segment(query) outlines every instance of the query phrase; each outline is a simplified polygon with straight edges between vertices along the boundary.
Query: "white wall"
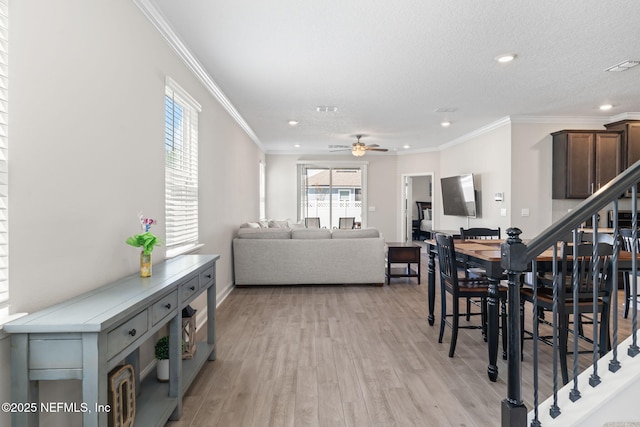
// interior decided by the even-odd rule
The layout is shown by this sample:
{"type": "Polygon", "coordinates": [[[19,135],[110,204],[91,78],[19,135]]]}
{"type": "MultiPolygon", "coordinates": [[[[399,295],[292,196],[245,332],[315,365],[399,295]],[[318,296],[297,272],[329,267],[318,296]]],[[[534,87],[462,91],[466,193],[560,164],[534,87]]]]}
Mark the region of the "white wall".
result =
{"type": "Polygon", "coordinates": [[[461,227],[501,227],[503,235],[510,223],[508,206],[511,189],[511,126],[508,122],[498,127],[488,131],[466,141],[443,149],[440,159],[440,176],[435,180],[439,183],[439,178],[469,173],[474,173],[474,183],[479,194],[476,195],[479,209],[479,217],[471,218],[443,215],[440,209],[440,228],[444,230],[457,230],[461,227]],[[494,202],[494,195],[497,191],[505,194],[505,202],[494,202]],[[507,216],[500,216],[500,208],[508,208],[507,216]]]}
{"type": "MultiPolygon", "coordinates": [[[[232,284],[231,238],[241,218],[259,216],[258,165],[264,155],[204,88],[130,0],[55,1],[20,0],[10,2],[10,174],[10,291],[12,312],[38,310],[137,271],[139,250],[124,244],[126,237],[139,231],[136,214],[140,211],[161,221],[152,231],[164,237],[164,76],[170,76],[203,105],[199,120],[200,239],[205,245],[201,252],[221,254],[217,272],[219,294],[232,284]]],[[[59,400],[61,396],[76,396],[77,384],[46,383],[42,387],[43,399],[59,400]]],[[[78,420],[56,417],[42,421],[47,425],[78,425],[78,420]]],[[[0,378],[9,378],[9,367],[1,345],[0,350],[0,378]]],[[[157,264],[165,257],[165,251],[162,246],[152,253],[157,264]]],[[[7,396],[9,381],[1,381],[0,396],[7,396]]]]}

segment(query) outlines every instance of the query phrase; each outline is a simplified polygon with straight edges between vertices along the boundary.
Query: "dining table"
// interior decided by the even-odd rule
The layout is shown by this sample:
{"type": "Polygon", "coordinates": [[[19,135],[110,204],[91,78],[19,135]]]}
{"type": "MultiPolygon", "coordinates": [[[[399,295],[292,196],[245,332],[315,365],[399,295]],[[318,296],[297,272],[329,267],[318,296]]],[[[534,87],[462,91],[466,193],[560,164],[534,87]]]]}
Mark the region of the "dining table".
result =
{"type": "MultiPolygon", "coordinates": [[[[500,281],[504,279],[505,270],[501,265],[501,244],[505,241],[501,239],[478,239],[468,240],[454,239],[454,246],[457,258],[466,264],[477,266],[484,269],[489,282],[489,289],[487,301],[487,337],[489,362],[487,371],[490,381],[495,382],[498,377],[497,361],[499,340],[499,322],[500,310],[505,310],[505,304],[500,305],[497,291],[500,281]]],[[[436,292],[435,287],[436,280],[435,261],[437,254],[437,245],[435,239],[425,240],[428,256],[428,322],[432,327],[435,322],[434,312],[436,292]]],[[[553,261],[553,252],[551,247],[537,257],[537,261],[553,261]]],[[[503,358],[507,359],[507,351],[503,349],[503,358]]],[[[503,339],[507,334],[503,332],[503,339]]]]}
{"type": "MultiPolygon", "coordinates": [[[[499,336],[498,320],[500,315],[497,288],[505,276],[505,271],[501,264],[502,256],[500,248],[505,239],[478,239],[468,240],[454,239],[454,246],[457,258],[463,262],[483,268],[489,281],[487,320],[488,364],[487,372],[489,379],[494,383],[498,377],[497,358],[498,354],[499,336]]],[[[424,241],[427,247],[428,259],[428,322],[432,327],[435,322],[434,312],[436,292],[435,288],[436,278],[435,259],[437,255],[437,245],[435,239],[429,239],[424,241]]],[[[536,257],[536,264],[538,273],[550,270],[553,262],[554,252],[551,246],[536,257]]],[[[633,264],[633,258],[630,252],[619,250],[617,268],[619,272],[627,272],[632,270],[633,264]]],[[[638,253],[637,260],[638,269],[640,267],[640,253],[638,253]]],[[[506,359],[507,353],[503,350],[503,358],[506,359]]],[[[617,283],[617,278],[613,278],[617,283]]]]}

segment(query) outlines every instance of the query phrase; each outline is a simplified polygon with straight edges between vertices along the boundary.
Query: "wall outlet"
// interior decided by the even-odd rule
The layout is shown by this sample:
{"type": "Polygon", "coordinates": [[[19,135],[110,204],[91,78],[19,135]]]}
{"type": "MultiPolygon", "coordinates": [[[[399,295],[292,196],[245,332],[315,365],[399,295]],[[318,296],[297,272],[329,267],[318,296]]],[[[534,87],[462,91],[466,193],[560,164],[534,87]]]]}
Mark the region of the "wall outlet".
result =
{"type": "Polygon", "coordinates": [[[523,208],[521,211],[521,216],[524,217],[528,217],[530,214],[529,208],[523,208]]]}
{"type": "Polygon", "coordinates": [[[505,217],[507,216],[507,208],[501,208],[500,211],[500,216],[505,217]]]}
{"type": "Polygon", "coordinates": [[[374,206],[369,206],[368,209],[369,212],[374,212],[376,211],[376,207],[374,206]]]}

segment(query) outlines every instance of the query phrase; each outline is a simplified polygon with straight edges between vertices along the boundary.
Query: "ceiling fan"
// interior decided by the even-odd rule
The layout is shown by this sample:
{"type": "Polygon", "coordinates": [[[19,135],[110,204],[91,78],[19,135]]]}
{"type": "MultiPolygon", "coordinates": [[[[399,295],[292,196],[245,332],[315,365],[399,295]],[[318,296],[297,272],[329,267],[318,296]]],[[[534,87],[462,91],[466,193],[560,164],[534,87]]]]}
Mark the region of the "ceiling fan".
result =
{"type": "Polygon", "coordinates": [[[343,151],[350,150],[354,156],[360,157],[364,155],[368,151],[375,151],[386,152],[389,150],[385,148],[379,148],[379,145],[377,144],[366,145],[359,140],[364,136],[362,135],[356,135],[357,141],[350,146],[338,145],[330,145],[329,148],[338,148],[340,149],[331,151],[343,151]]]}

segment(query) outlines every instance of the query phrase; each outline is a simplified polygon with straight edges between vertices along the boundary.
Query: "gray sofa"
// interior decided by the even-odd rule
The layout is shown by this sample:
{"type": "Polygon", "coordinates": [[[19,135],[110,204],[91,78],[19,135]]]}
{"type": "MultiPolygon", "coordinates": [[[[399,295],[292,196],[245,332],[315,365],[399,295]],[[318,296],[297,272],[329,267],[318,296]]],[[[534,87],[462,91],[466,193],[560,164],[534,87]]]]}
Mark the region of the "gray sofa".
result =
{"type": "Polygon", "coordinates": [[[233,254],[235,285],[284,285],[307,284],[372,284],[381,285],[385,282],[384,241],[377,229],[339,230],[295,228],[240,228],[237,236],[233,241],[233,254]]]}

